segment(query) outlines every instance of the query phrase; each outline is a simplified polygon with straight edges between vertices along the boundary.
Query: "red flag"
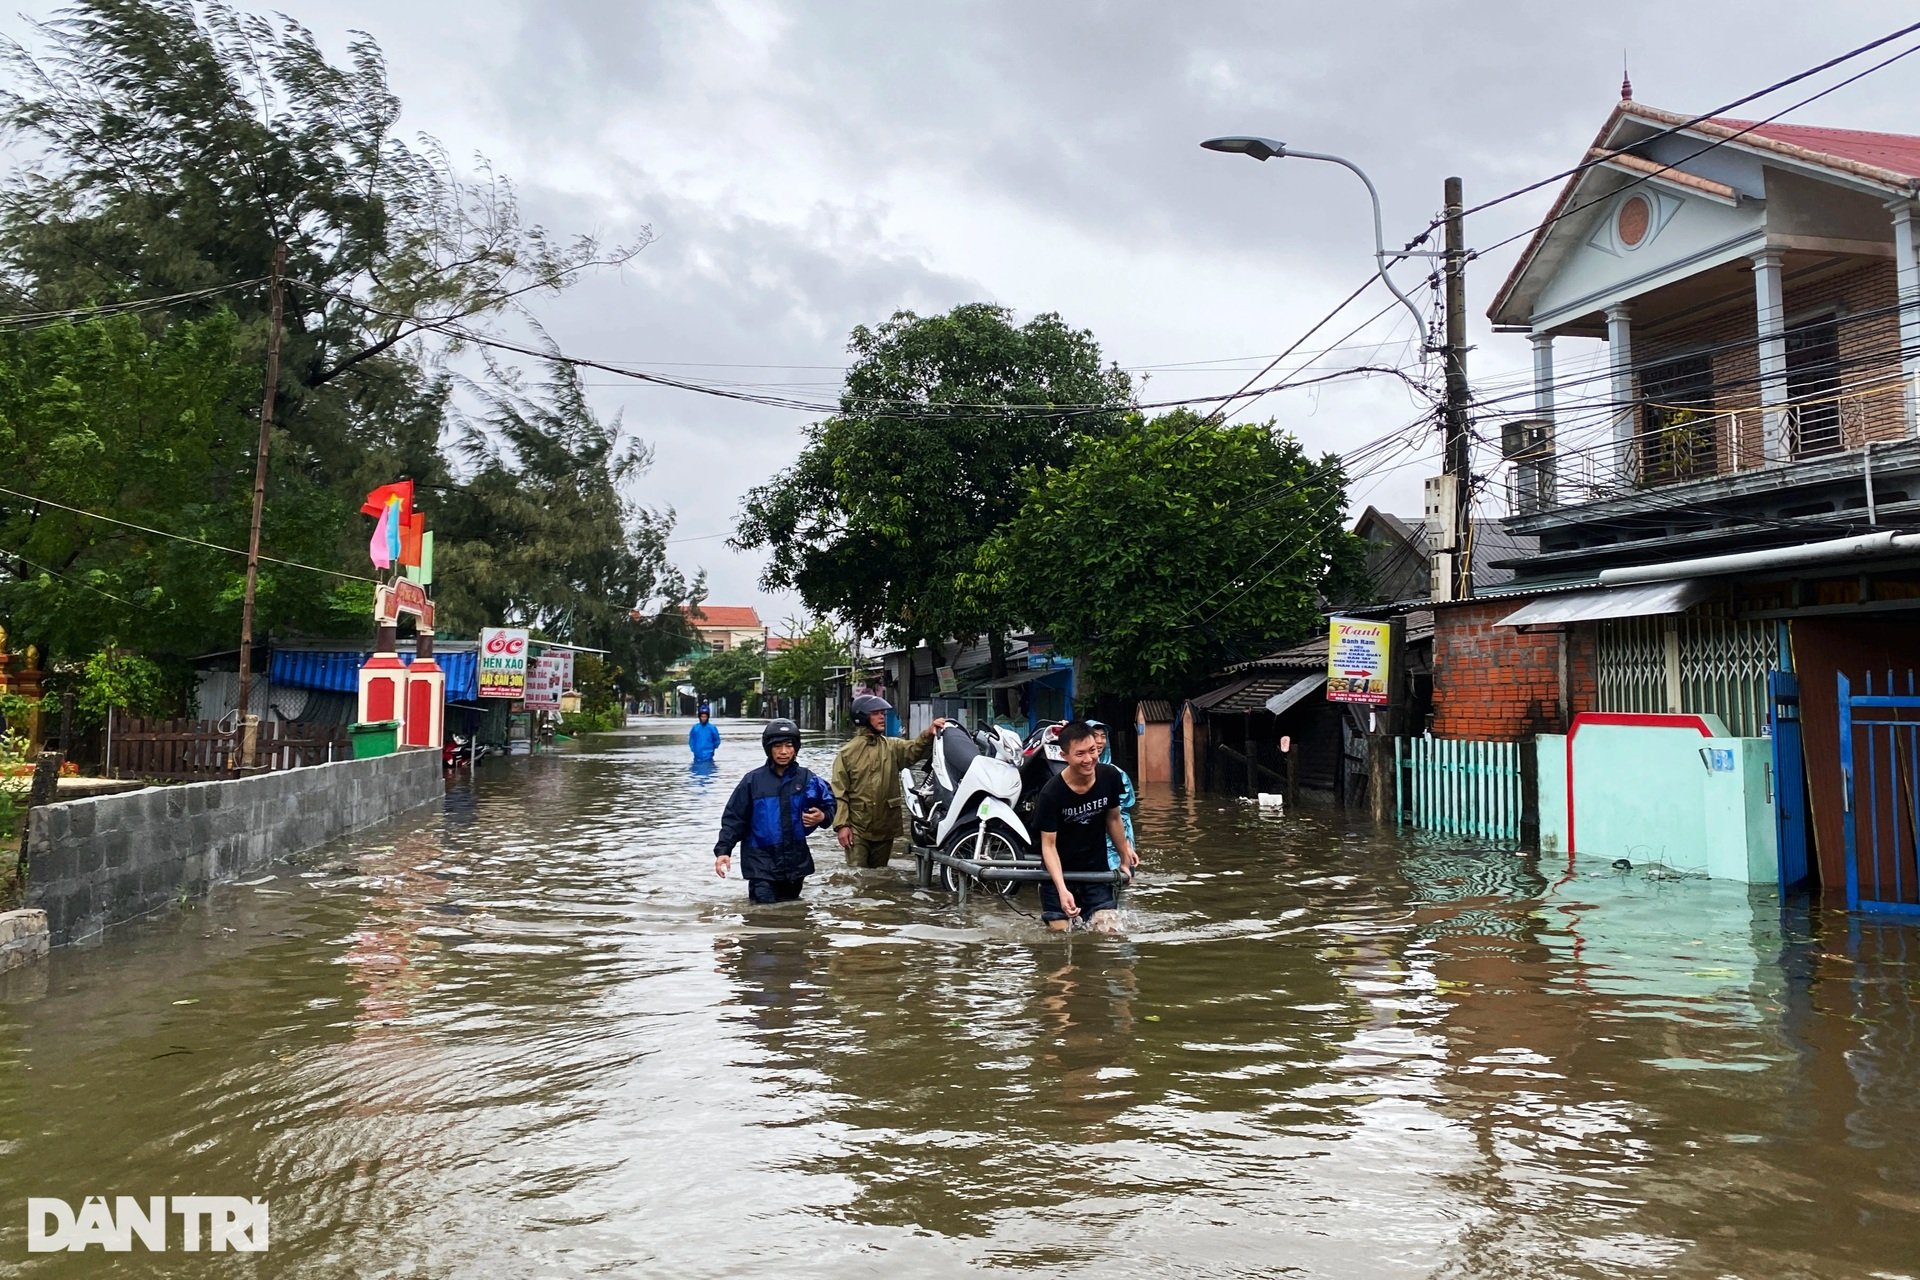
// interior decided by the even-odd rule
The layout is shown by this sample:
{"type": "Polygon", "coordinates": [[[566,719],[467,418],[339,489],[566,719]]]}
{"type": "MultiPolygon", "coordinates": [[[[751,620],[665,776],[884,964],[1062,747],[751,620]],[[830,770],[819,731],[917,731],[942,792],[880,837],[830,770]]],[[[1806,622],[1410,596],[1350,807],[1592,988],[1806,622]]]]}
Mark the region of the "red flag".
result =
{"type": "Polygon", "coordinates": [[[405,517],[401,525],[400,552],[399,560],[401,564],[418,567],[421,563],[422,555],[422,542],[426,527],[424,513],[414,512],[405,517]]]}
{"type": "Polygon", "coordinates": [[[412,513],[414,486],[410,478],[378,487],[369,493],[361,509],[361,514],[378,517],[383,514],[390,499],[397,497],[401,504],[400,516],[404,519],[412,513]]]}

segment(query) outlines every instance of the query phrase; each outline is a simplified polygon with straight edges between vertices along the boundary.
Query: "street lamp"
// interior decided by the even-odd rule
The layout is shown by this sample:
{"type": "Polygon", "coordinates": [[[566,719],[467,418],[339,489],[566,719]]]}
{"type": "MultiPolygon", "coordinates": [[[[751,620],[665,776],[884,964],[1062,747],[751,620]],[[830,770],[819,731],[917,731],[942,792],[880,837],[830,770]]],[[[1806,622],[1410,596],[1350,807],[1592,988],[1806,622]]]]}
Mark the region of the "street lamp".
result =
{"type": "MultiPolygon", "coordinates": [[[[1387,274],[1389,255],[1384,246],[1381,207],[1377,190],[1365,172],[1352,162],[1339,156],[1287,148],[1285,143],[1273,139],[1250,136],[1229,136],[1209,139],[1199,144],[1205,149],[1222,153],[1246,155],[1263,162],[1272,158],[1292,158],[1330,162],[1344,167],[1356,175],[1365,185],[1372,202],[1377,271],[1378,276],[1415,319],[1416,333],[1421,334],[1424,343],[1425,321],[1415,304],[1398,288],[1387,274]]],[[[1392,262],[1417,254],[1404,251],[1392,255],[1392,262]]]]}

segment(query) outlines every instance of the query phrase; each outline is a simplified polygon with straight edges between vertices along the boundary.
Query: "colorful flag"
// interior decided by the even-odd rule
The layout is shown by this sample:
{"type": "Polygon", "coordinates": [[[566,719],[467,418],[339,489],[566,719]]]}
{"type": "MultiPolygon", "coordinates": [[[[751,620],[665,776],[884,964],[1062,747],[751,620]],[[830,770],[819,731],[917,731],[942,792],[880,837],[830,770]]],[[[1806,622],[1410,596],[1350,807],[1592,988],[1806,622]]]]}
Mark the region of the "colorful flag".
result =
{"type": "Polygon", "coordinates": [[[406,517],[401,497],[394,495],[388,499],[386,516],[384,521],[387,535],[387,561],[389,565],[400,561],[402,550],[402,527],[406,517]]]}
{"type": "Polygon", "coordinates": [[[361,510],[362,514],[379,517],[396,497],[402,505],[402,519],[411,514],[414,494],[414,483],[409,479],[381,486],[369,492],[361,510]]]}
{"type": "Polygon", "coordinates": [[[408,566],[417,566],[421,563],[422,541],[425,531],[425,514],[417,511],[406,516],[401,525],[399,563],[408,566]]]}
{"type": "Polygon", "coordinates": [[[369,542],[369,553],[374,567],[381,569],[389,568],[393,562],[393,554],[390,548],[391,528],[394,517],[394,504],[388,504],[380,510],[379,517],[369,542]]]}

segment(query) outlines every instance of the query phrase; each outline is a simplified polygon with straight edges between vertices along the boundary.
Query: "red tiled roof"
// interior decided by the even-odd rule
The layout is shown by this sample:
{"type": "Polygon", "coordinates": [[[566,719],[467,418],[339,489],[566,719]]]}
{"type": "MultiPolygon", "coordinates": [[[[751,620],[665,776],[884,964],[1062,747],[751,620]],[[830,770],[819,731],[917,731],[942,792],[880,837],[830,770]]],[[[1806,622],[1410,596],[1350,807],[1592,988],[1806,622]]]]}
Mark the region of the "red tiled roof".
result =
{"type": "Polygon", "coordinates": [[[1733,130],[1747,130],[1744,138],[1769,140],[1815,153],[1920,178],[1920,136],[1798,125],[1777,122],[1755,125],[1747,121],[1716,118],[1709,122],[1733,130]]]}
{"type": "Polygon", "coordinates": [[[787,649],[796,642],[792,638],[770,635],[767,638],[765,647],[768,652],[777,652],[787,649]]]}
{"type": "Polygon", "coordinates": [[[703,627],[719,629],[761,629],[763,625],[755,609],[751,607],[703,604],[695,607],[683,608],[683,613],[696,628],[703,627]]]}
{"type": "Polygon", "coordinates": [[[1617,102],[1590,147],[1586,164],[1568,178],[1550,209],[1497,292],[1488,314],[1497,317],[1540,251],[1556,221],[1570,210],[1574,196],[1591,167],[1606,162],[1595,152],[1606,152],[1619,121],[1629,117],[1737,146],[1744,145],[1825,166],[1894,188],[1920,176],[1920,136],[1775,123],[1760,124],[1743,133],[1751,122],[1720,118],[1697,120],[1627,99],[1617,102]]]}

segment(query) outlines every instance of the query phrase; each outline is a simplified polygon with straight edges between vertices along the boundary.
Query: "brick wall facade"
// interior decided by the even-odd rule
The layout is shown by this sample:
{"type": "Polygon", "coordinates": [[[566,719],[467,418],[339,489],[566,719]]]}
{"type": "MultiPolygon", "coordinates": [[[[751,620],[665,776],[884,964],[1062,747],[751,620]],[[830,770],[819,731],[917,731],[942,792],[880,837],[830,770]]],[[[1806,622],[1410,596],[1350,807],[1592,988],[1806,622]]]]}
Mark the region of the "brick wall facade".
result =
{"type": "Polygon", "coordinates": [[[1524,631],[1495,625],[1527,602],[1523,597],[1436,607],[1433,658],[1433,733],[1440,738],[1507,742],[1528,741],[1534,734],[1566,732],[1561,716],[1560,659],[1562,641],[1566,644],[1570,715],[1593,709],[1596,684],[1594,642],[1589,628],[1577,628],[1566,635],[1524,631]]]}
{"type": "MultiPolygon", "coordinates": [[[[1867,442],[1905,438],[1904,408],[1895,378],[1900,373],[1896,272],[1891,261],[1869,260],[1837,270],[1828,269],[1796,277],[1790,270],[1783,282],[1783,307],[1789,328],[1831,315],[1837,320],[1842,387],[1854,388],[1841,399],[1840,447],[1851,450],[1867,442]]],[[[1670,327],[1655,324],[1634,334],[1635,363],[1643,372],[1692,353],[1710,351],[1717,415],[1713,445],[1719,474],[1763,465],[1764,432],[1759,407],[1756,303],[1750,295],[1724,310],[1670,327]]]]}

